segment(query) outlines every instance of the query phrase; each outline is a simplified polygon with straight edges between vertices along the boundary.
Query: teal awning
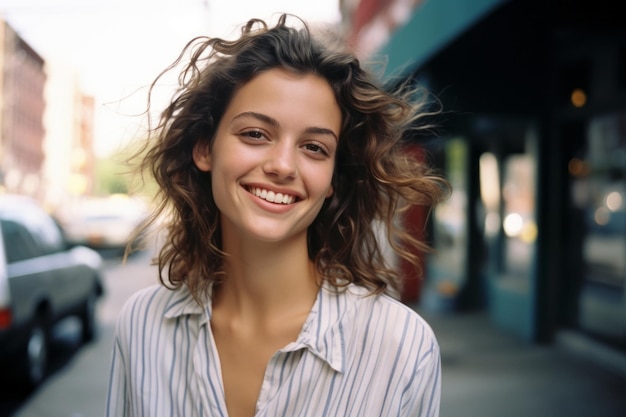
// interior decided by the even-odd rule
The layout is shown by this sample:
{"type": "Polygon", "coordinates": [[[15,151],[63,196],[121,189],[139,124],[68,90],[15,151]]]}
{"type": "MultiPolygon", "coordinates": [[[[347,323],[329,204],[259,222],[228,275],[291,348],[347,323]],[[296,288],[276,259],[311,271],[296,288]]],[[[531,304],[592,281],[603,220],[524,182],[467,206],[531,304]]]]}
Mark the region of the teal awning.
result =
{"type": "Polygon", "coordinates": [[[402,75],[419,67],[448,44],[491,12],[498,6],[510,0],[425,0],[423,4],[416,7],[413,15],[406,24],[395,31],[384,46],[375,55],[385,57],[388,61],[385,72],[388,75],[402,75]]]}

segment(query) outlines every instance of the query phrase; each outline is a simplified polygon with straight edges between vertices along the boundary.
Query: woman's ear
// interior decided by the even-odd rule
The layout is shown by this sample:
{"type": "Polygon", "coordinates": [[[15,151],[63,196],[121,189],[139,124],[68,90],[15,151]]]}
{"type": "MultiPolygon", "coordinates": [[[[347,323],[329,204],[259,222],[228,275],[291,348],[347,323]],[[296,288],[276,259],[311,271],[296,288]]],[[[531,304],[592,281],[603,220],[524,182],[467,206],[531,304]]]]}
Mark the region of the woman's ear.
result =
{"type": "Polygon", "coordinates": [[[193,159],[196,166],[200,171],[207,172],[211,170],[211,160],[210,156],[209,145],[204,143],[197,143],[194,147],[192,154],[193,159]]]}

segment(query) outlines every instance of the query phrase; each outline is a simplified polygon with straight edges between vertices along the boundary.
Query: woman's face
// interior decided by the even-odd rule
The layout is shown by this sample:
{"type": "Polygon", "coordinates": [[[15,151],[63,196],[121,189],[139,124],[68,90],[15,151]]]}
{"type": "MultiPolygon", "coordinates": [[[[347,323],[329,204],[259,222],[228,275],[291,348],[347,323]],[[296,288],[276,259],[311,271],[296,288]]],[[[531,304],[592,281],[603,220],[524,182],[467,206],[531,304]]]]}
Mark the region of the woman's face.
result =
{"type": "Polygon", "coordinates": [[[294,239],[306,239],[306,231],[317,215],[326,199],[333,194],[331,183],[341,123],[341,112],[328,81],[314,74],[298,75],[276,67],[260,74],[236,91],[217,128],[211,150],[197,147],[194,152],[195,165],[201,170],[211,172],[213,196],[221,215],[223,237],[230,235],[269,242],[277,242],[294,239]]]}

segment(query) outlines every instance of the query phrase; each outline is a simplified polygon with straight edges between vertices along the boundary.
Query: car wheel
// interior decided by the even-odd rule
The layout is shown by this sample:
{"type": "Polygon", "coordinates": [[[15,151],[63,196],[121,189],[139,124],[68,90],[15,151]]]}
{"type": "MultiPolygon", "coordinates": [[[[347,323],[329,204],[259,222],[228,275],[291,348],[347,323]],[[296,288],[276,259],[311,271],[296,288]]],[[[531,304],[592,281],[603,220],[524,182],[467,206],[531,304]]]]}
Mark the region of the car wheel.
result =
{"type": "Polygon", "coordinates": [[[97,295],[95,290],[92,290],[84,302],[79,316],[82,326],[81,332],[82,342],[87,343],[93,341],[97,335],[97,322],[96,311],[97,295]]]}
{"type": "Polygon", "coordinates": [[[23,387],[27,390],[31,390],[38,386],[44,379],[46,375],[48,365],[49,347],[49,336],[47,327],[45,325],[44,320],[36,318],[31,326],[26,344],[19,362],[20,375],[23,387]]]}

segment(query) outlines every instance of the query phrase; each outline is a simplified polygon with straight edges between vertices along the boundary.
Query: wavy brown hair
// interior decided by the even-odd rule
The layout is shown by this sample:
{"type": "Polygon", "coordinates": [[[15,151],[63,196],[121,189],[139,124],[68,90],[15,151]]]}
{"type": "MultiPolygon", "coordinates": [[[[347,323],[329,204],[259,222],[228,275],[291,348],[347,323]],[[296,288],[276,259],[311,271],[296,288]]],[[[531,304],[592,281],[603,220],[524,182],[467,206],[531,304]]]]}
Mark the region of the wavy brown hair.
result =
{"type": "Polygon", "coordinates": [[[240,37],[235,40],[199,37],[189,42],[177,60],[151,84],[150,97],[161,77],[179,66],[186,53],[190,55],[178,78],[178,89],[156,125],[149,129],[149,138],[140,152],[138,170],[152,174],[159,188],[154,211],[145,229],[160,218],[165,218],[168,232],[156,260],[161,282],[171,289],[187,285],[196,299],[215,282],[224,279],[219,216],[212,194],[210,172],[201,172],[194,164],[192,153],[196,146],[211,146],[216,129],[234,93],[259,73],[278,67],[300,74],[314,74],[325,79],[331,87],[342,113],[342,120],[332,185],[334,191],[308,230],[308,253],[321,277],[339,289],[351,283],[367,287],[373,294],[398,288],[397,272],[386,262],[373,223],[380,222],[384,225],[390,245],[398,255],[419,267],[416,251],[429,251],[428,245],[412,236],[396,219],[408,206],[421,205],[431,208],[448,193],[448,183],[424,164],[406,153],[406,133],[429,128],[426,95],[417,88],[402,83],[390,90],[384,87],[373,73],[367,71],[350,51],[339,47],[321,32],[314,35],[309,27],[298,19],[298,27],[287,25],[288,16],[283,14],[272,28],[263,20],[253,19],[242,27],[240,37]]]}

